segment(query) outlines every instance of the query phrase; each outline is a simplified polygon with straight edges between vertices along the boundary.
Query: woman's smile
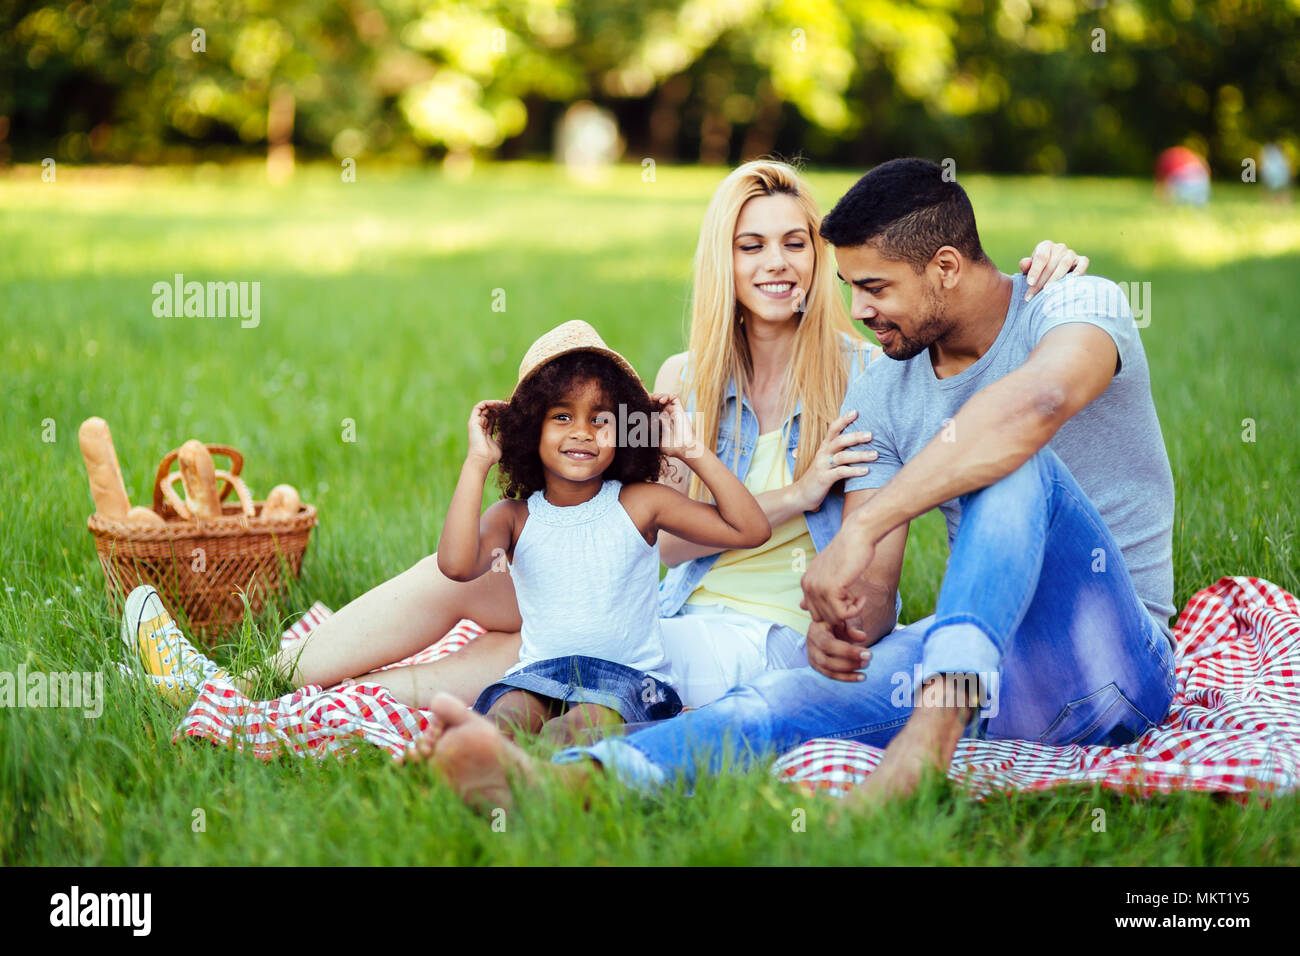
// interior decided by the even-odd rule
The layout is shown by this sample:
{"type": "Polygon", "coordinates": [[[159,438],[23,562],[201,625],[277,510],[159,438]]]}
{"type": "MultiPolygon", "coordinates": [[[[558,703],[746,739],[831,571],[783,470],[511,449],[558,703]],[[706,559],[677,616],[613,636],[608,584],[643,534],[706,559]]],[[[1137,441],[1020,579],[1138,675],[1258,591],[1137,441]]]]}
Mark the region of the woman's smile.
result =
{"type": "Polygon", "coordinates": [[[792,294],[796,284],[792,281],[782,281],[758,284],[757,288],[766,295],[772,298],[782,299],[787,298],[792,294]]]}

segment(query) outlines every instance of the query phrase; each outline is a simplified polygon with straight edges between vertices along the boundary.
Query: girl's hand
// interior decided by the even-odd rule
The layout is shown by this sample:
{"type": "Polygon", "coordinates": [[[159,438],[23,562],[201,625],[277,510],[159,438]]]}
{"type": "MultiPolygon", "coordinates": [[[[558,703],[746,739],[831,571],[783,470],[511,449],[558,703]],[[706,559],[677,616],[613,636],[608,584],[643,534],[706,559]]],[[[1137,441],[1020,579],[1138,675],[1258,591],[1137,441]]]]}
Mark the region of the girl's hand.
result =
{"type": "Polygon", "coordinates": [[[1069,273],[1082,275],[1086,273],[1090,261],[1088,257],[1079,255],[1062,243],[1054,243],[1049,240],[1044,240],[1037,245],[1032,256],[1022,259],[1019,264],[1020,271],[1027,273],[1028,287],[1025,297],[1026,302],[1049,284],[1069,273]]]}
{"type": "Polygon", "coordinates": [[[660,405],[659,420],[660,449],[664,454],[688,463],[689,459],[698,458],[704,451],[702,444],[694,435],[690,421],[678,396],[664,393],[655,393],[650,396],[652,402],[660,405]]]}
{"type": "Polygon", "coordinates": [[[490,407],[506,405],[508,403],[498,400],[484,400],[475,405],[468,422],[469,449],[466,459],[479,461],[488,467],[498,462],[502,455],[501,444],[492,436],[488,426],[487,411],[490,407]]]}
{"type": "Polygon", "coordinates": [[[794,486],[802,498],[803,511],[816,510],[822,503],[831,486],[838,480],[868,474],[869,468],[863,463],[875,460],[878,456],[877,451],[845,451],[851,446],[871,441],[871,435],[867,432],[844,433],[844,429],[858,417],[858,411],[854,410],[843,414],[831,424],[826,438],[819,447],[813,464],[794,486]]]}

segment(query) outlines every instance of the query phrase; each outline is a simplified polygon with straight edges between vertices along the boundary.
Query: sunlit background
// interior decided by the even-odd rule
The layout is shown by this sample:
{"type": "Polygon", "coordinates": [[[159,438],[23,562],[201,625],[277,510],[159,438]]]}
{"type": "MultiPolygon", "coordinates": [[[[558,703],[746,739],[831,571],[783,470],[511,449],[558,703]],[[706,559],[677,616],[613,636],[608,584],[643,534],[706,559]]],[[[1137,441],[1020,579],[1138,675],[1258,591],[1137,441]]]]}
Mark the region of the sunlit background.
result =
{"type": "Polygon", "coordinates": [[[292,159],[440,161],[454,169],[480,158],[552,158],[728,164],[771,152],[852,168],[907,154],[955,158],[964,168],[998,172],[1150,174],[1160,150],[1182,144],[1207,159],[1216,176],[1240,177],[1243,162],[1271,142],[1295,166],[1300,112],[1300,0],[728,0],[114,0],[56,3],[0,2],[0,162],[183,163],[278,151],[274,174],[292,171],[292,159]]]}
{"type": "MultiPolygon", "coordinates": [[[[1225,575],[1256,575],[1300,595],[1300,419],[1295,412],[1300,211],[1289,183],[1300,156],[1300,0],[920,0],[297,0],[109,0],[63,3],[0,0],[0,649],[0,670],[102,671],[108,692],[102,720],[61,709],[0,708],[0,865],[586,863],[1280,865],[1300,858],[1295,797],[1244,806],[1183,793],[1164,801],[1057,791],[983,803],[922,799],[904,812],[812,826],[790,839],[790,804],[809,800],[764,776],[722,777],[687,801],[545,801],[506,836],[472,821],[452,792],[390,771],[378,750],[353,762],[262,762],[203,744],[170,745],[179,709],[119,674],[120,626],[86,521],[95,508],[76,430],[91,415],[108,421],[131,503],[149,506],[160,458],[189,439],[238,447],[254,500],[289,482],[320,514],[301,571],[277,602],[220,637],[213,654],[234,672],[263,663],[285,629],[317,600],[337,609],[433,553],[459,473],[473,403],[509,395],[528,344],[561,321],[584,318],[647,379],[686,342],[694,254],[707,202],[731,166],[764,153],[802,159],[811,194],[825,211],[874,163],[910,153],[950,164],[975,206],[983,248],[1004,272],[1048,237],[1091,256],[1091,271],[1141,291],[1142,340],[1177,490],[1173,554],[1177,606],[1225,575]],[[259,317],[158,311],[154,288],[185,279],[259,288],[259,317]],[[1111,814],[1111,835],[1086,827],[1101,806],[1111,814]],[[210,833],[191,831],[193,809],[207,807],[210,833]]],[[[901,585],[906,622],[932,612],[947,559],[945,523],[936,512],[912,523],[901,585]]],[[[271,698],[289,689],[263,667],[259,693],[271,698]]]]}

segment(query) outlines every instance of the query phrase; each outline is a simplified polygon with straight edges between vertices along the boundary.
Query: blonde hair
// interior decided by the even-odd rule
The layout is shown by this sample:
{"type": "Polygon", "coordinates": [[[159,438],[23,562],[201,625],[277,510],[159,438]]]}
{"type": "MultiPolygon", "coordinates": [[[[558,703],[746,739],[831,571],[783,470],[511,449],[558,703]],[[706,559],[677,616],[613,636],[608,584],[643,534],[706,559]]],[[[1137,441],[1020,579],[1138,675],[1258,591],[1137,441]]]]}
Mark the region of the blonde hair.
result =
{"type": "MultiPolygon", "coordinates": [[[[821,217],[807,185],[794,167],[777,161],[756,160],[736,168],[722,181],[707,207],[694,260],[694,287],[689,338],[689,358],[682,389],[683,403],[694,402],[694,431],[707,448],[716,448],[723,402],[728,382],[735,381],[737,393],[735,433],[739,436],[741,399],[752,372],[752,360],[735,293],[733,246],[736,226],[742,208],[751,198],[781,194],[792,196],[806,216],[815,261],[803,312],[794,314],[798,325],[782,391],[782,421],[790,419],[796,403],[802,401],[800,436],[793,478],[798,481],[814,463],[814,456],[841,407],[850,374],[841,336],[846,333],[865,351],[870,344],[857,335],[835,287],[835,271],[829,245],[817,234],[821,217]]],[[[691,495],[700,499],[708,495],[697,475],[691,478],[691,495]]]]}

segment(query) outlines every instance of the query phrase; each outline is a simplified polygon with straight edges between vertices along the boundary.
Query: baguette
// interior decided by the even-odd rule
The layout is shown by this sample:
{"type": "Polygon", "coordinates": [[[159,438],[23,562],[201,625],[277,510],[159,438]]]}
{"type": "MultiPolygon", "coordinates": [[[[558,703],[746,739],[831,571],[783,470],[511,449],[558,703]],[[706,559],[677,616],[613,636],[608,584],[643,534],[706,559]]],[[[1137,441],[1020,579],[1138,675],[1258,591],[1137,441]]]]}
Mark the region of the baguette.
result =
{"type": "Polygon", "coordinates": [[[202,442],[192,439],[182,444],[178,455],[182,484],[185,491],[186,503],[196,518],[201,520],[221,517],[222,511],[218,494],[215,470],[210,453],[202,442]]]}
{"type": "Polygon", "coordinates": [[[79,429],[79,442],[86,468],[96,512],[110,518],[124,519],[131,508],[109,428],[105,420],[98,417],[92,417],[83,422],[79,429]]]}

